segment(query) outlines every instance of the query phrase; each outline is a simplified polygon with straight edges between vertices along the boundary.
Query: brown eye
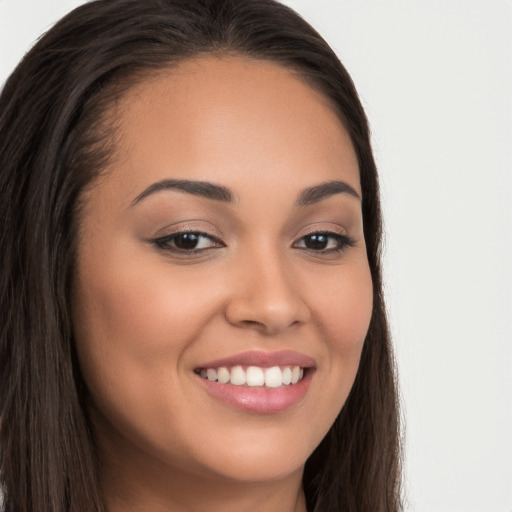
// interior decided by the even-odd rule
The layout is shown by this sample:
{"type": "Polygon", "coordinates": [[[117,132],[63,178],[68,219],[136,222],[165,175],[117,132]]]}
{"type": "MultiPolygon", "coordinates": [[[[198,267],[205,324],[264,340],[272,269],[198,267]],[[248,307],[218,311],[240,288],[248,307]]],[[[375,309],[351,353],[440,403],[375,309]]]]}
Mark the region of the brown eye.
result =
{"type": "Polygon", "coordinates": [[[295,243],[293,247],[309,250],[314,252],[325,253],[337,252],[342,251],[345,247],[353,245],[353,241],[349,236],[334,232],[317,232],[304,236],[295,243]]]}
{"type": "Polygon", "coordinates": [[[199,243],[200,239],[200,235],[196,233],[182,233],[184,234],[175,235],[173,239],[174,246],[179,249],[188,250],[195,249],[199,243]]]}
{"type": "Polygon", "coordinates": [[[316,250],[322,250],[328,247],[329,240],[329,236],[322,234],[315,234],[304,237],[304,244],[306,248],[316,250]]]}
{"type": "Polygon", "coordinates": [[[219,240],[205,233],[199,232],[177,232],[154,240],[153,243],[162,249],[173,252],[186,254],[206,250],[213,248],[222,247],[223,245],[219,240]]]}

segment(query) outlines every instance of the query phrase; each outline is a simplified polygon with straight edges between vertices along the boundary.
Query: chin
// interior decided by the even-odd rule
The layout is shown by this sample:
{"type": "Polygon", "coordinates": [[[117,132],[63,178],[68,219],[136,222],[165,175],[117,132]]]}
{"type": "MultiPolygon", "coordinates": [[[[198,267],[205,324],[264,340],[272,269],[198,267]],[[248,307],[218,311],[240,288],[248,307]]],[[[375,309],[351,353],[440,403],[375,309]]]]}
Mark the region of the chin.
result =
{"type": "Polygon", "coordinates": [[[201,453],[196,454],[198,463],[208,465],[211,471],[219,476],[235,481],[248,483],[252,482],[277,481],[302,472],[306,461],[319,443],[324,435],[317,433],[313,436],[308,432],[299,429],[293,430],[289,427],[278,429],[274,427],[256,429],[252,432],[239,427],[237,433],[202,443],[205,450],[201,453]]]}

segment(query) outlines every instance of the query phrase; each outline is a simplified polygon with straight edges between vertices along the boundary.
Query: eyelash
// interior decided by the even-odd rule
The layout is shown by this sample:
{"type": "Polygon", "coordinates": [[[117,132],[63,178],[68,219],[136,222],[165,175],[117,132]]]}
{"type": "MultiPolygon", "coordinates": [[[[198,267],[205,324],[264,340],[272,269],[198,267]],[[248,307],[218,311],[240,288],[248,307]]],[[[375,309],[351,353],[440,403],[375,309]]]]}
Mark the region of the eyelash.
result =
{"type": "MultiPolygon", "coordinates": [[[[322,230],[317,230],[302,236],[299,240],[299,242],[304,240],[308,238],[317,237],[325,237],[328,239],[334,239],[337,246],[332,248],[326,249],[316,250],[306,247],[299,247],[302,249],[316,253],[323,254],[328,254],[341,253],[347,247],[353,247],[355,242],[353,238],[345,234],[340,233],[336,231],[322,230]]],[[[297,242],[292,246],[296,247],[297,242]]]]}
{"type": "MultiPolygon", "coordinates": [[[[204,232],[191,230],[182,230],[153,240],[152,243],[162,250],[184,256],[194,256],[209,250],[224,247],[226,246],[216,237],[210,234],[204,232]],[[214,244],[207,247],[186,249],[176,247],[173,243],[175,244],[177,237],[188,235],[202,239],[208,239],[214,244]]],[[[317,230],[303,235],[292,247],[321,255],[326,254],[334,254],[343,252],[348,247],[354,246],[355,240],[347,235],[336,231],[322,230],[317,230]],[[328,246],[330,240],[334,239],[336,246],[326,249],[322,249],[316,250],[306,246],[300,248],[297,244],[304,241],[309,238],[311,240],[312,237],[326,237],[328,246]]]]}
{"type": "Polygon", "coordinates": [[[153,243],[158,247],[166,251],[183,255],[194,255],[215,248],[224,247],[224,244],[217,238],[205,232],[189,230],[182,230],[153,240],[153,243]],[[175,242],[178,237],[187,235],[199,238],[203,238],[211,240],[215,245],[203,248],[184,249],[171,245],[173,241],[175,242]]]}

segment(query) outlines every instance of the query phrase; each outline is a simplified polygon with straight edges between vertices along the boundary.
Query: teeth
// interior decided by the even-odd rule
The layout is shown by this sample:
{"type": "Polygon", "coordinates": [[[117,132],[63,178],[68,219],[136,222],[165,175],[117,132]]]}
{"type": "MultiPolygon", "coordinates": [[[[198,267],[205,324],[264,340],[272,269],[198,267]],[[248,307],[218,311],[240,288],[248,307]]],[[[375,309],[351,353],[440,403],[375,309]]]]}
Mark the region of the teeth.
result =
{"type": "Polygon", "coordinates": [[[269,368],[265,370],[265,383],[266,387],[276,388],[282,386],[282,370],[277,366],[275,367],[269,368]]]}
{"type": "Polygon", "coordinates": [[[255,386],[263,386],[265,382],[264,372],[261,368],[253,366],[247,367],[246,375],[247,385],[252,387],[255,386]]]}
{"type": "Polygon", "coordinates": [[[202,369],[199,372],[202,378],[221,383],[229,383],[239,386],[246,385],[250,387],[260,387],[277,388],[283,386],[292,385],[302,380],[304,373],[304,369],[299,366],[291,366],[282,367],[276,366],[268,368],[263,368],[255,366],[250,366],[245,370],[240,365],[229,368],[225,367],[202,369]]]}
{"type": "Polygon", "coordinates": [[[292,370],[288,367],[287,367],[283,369],[282,374],[282,382],[284,385],[288,385],[291,383],[292,375],[292,370]]]}
{"type": "Polygon", "coordinates": [[[230,380],[230,374],[229,370],[225,367],[220,367],[217,372],[218,382],[223,383],[228,383],[230,380]]]}
{"type": "Polygon", "coordinates": [[[300,367],[296,366],[295,366],[292,371],[291,383],[294,384],[298,382],[300,378],[300,367]]]}
{"type": "Polygon", "coordinates": [[[216,381],[217,379],[217,371],[214,369],[207,369],[206,374],[208,380],[212,381],[216,381]]]}
{"type": "Polygon", "coordinates": [[[230,383],[236,385],[242,385],[246,383],[246,373],[241,366],[236,366],[231,369],[230,383]]]}

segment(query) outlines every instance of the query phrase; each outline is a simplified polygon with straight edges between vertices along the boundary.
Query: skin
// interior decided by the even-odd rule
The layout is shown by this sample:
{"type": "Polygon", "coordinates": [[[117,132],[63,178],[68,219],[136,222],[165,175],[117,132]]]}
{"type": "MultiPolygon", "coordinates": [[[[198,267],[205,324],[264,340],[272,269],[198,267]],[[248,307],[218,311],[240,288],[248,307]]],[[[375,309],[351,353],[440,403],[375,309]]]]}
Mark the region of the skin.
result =
{"type": "Polygon", "coordinates": [[[372,286],[364,241],[360,198],[339,192],[307,206],[295,205],[302,190],[333,180],[342,180],[361,195],[357,160],[348,134],[327,100],[290,71],[269,62],[214,56],[188,61],[133,86],[118,105],[115,116],[120,143],[110,166],[87,193],[81,224],[72,305],[79,362],[89,391],[89,410],[100,456],[100,475],[109,511],[306,511],[301,484],[304,463],[327,432],[344,403],[354,381],[372,310],[372,286]],[[263,414],[238,409],[208,394],[194,371],[201,363],[251,350],[267,352],[293,350],[315,359],[309,390],[299,403],[279,413],[263,414]],[[166,179],[204,180],[229,188],[235,199],[229,203],[174,190],[155,192],[133,204],[134,200],[153,183],[166,179]],[[159,245],[153,241],[181,228],[206,233],[212,238],[201,238],[200,252],[192,254],[182,251],[159,245]],[[330,232],[326,250],[307,248],[305,237],[315,231],[330,232]],[[353,242],[339,250],[339,235],[350,236],[353,242]]]}

